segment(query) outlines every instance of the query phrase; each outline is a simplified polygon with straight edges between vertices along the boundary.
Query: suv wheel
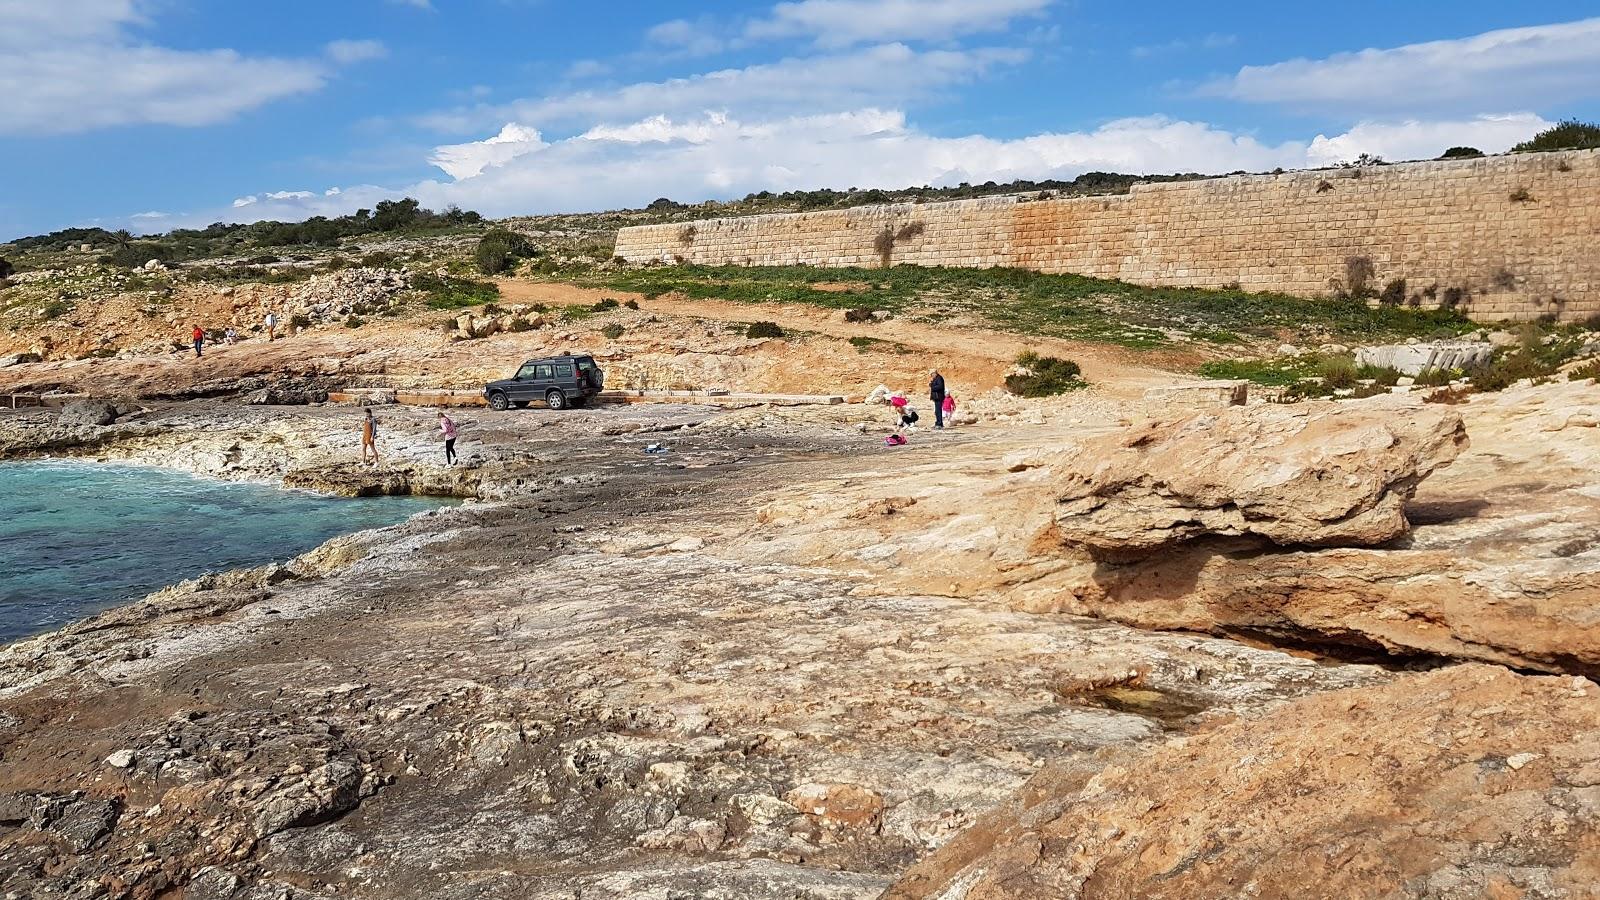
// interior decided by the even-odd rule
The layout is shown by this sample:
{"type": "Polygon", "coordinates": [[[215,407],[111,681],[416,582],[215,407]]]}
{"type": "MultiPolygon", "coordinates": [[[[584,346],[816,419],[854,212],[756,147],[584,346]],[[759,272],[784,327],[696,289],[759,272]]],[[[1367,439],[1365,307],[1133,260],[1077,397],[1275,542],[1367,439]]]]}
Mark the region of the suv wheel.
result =
{"type": "Polygon", "coordinates": [[[552,410],[562,410],[568,405],[564,394],[558,390],[549,390],[546,395],[547,406],[552,410]]]}
{"type": "Polygon", "coordinates": [[[497,411],[504,411],[508,409],[510,405],[509,397],[503,392],[499,391],[492,392],[488,398],[490,408],[497,411]]]}

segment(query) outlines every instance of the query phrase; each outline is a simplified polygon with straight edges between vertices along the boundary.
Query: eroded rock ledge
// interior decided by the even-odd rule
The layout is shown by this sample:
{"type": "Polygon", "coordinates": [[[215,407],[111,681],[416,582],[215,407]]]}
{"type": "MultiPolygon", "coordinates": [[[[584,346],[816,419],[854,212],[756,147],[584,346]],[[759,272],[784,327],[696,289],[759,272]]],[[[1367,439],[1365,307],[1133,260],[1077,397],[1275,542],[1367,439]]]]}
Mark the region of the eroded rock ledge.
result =
{"type": "Polygon", "coordinates": [[[1600,689],[1584,678],[1519,676],[1500,668],[1472,664],[1405,678],[1388,685],[1330,693],[1297,701],[1254,721],[1239,722],[1141,754],[1126,755],[1102,769],[1071,763],[1049,766],[1004,805],[912,869],[886,895],[887,900],[1020,900],[1024,898],[1367,897],[1587,897],[1600,878],[1600,743],[1592,737],[1600,724],[1600,689]]]}

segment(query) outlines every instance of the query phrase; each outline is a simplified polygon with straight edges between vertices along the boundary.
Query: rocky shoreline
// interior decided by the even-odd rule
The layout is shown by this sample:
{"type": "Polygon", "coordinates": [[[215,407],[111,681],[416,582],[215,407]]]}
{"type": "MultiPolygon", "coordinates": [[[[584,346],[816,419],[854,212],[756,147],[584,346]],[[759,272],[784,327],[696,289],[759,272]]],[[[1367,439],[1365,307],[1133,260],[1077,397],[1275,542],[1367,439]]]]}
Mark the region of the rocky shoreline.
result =
{"type": "MultiPolygon", "coordinates": [[[[1016,463],[1015,450],[1140,432],[1124,410],[1087,399],[1029,435],[991,426],[918,438],[916,455],[894,455],[855,428],[861,410],[722,410],[641,406],[569,413],[462,413],[464,466],[440,466],[430,410],[382,409],[386,469],[361,469],[353,409],[254,407],[212,400],[142,405],[109,425],[67,426],[52,412],[0,413],[0,460],[52,453],[171,466],[218,477],[277,481],[335,493],[430,491],[484,499],[335,540],[287,565],[201,577],[56,632],[0,648],[0,897],[275,898],[927,897],[1130,896],[1157,882],[1173,897],[1246,891],[1241,871],[1276,872],[1330,844],[1378,854],[1341,883],[1345,896],[1479,896],[1502,881],[1530,897],[1571,896],[1597,834],[1590,717],[1600,693],[1586,678],[1530,678],[1490,666],[1448,666],[1453,650],[1377,667],[1230,640],[1225,594],[1208,595],[1216,624],[1090,596],[1081,560],[1063,549],[1084,497],[1016,463]],[[1428,797],[1434,812],[1405,812],[1376,839],[1341,830],[1394,804],[1394,792],[1349,793],[1347,819],[1329,820],[1332,786],[1296,793],[1295,782],[1339,783],[1347,747],[1370,747],[1398,792],[1428,797]],[[1460,808],[1523,790],[1510,821],[1563,823],[1423,854],[1404,849],[1431,817],[1467,830],[1460,808]],[[1209,784],[1272,741],[1304,748],[1237,789],[1256,799],[1229,804],[1209,784]],[[1267,808],[1280,841],[1205,839],[1267,808]],[[1072,817],[1080,805],[1121,830],[1114,836],[1072,817]],[[1465,787],[1453,773],[1471,769],[1502,780],[1465,787]],[[1295,731],[1306,721],[1344,722],[1340,733],[1295,731]]],[[[1481,452],[1480,429],[1505,417],[1487,406],[1462,412],[1475,448],[1416,485],[1410,547],[1460,556],[1462,566],[1498,564],[1475,544],[1557,508],[1568,524],[1538,524],[1529,567],[1581,526],[1582,466],[1595,429],[1541,432],[1495,445],[1542,473],[1540,491],[1461,516],[1455,497],[1518,468],[1481,452]]],[[[1259,551],[1215,558],[1217,582],[1273,564],[1310,572],[1307,555],[1259,551]]],[[[1541,421],[1578,400],[1559,392],[1516,398],[1515,415],[1541,421]]],[[[1365,571],[1408,551],[1384,536],[1379,547],[1310,552],[1368,555],[1365,571]]],[[[1318,624],[1304,611],[1274,610],[1283,635],[1315,635],[1318,624]]],[[[1383,633],[1398,650],[1419,646],[1394,622],[1383,633]]],[[[1256,893],[1279,897],[1286,882],[1267,879],[1256,893]]],[[[1588,550],[1557,557],[1576,573],[1588,550]]]]}

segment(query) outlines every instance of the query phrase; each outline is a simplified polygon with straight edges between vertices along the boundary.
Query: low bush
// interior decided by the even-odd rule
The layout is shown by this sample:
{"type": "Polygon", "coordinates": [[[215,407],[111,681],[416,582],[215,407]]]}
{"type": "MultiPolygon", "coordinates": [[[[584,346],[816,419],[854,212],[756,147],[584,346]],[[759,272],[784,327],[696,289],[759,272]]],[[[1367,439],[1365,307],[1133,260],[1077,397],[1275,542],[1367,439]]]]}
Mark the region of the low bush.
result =
{"type": "Polygon", "coordinates": [[[1390,387],[1397,385],[1402,373],[1393,367],[1364,365],[1358,369],[1357,375],[1360,380],[1371,380],[1380,385],[1390,387]]]}
{"type": "Polygon", "coordinates": [[[844,311],[844,317],[847,322],[858,323],[868,323],[875,322],[876,320],[871,309],[863,308],[851,308],[844,311]]]}
{"type": "Polygon", "coordinates": [[[758,321],[750,324],[745,332],[747,338],[781,338],[785,336],[783,329],[774,322],[766,321],[758,321]]]}
{"type": "Polygon", "coordinates": [[[302,330],[310,327],[312,323],[310,319],[305,314],[297,313],[290,317],[288,324],[290,328],[297,330],[302,330]]]}
{"type": "Polygon", "coordinates": [[[1421,370],[1414,378],[1414,385],[1425,387],[1434,387],[1447,385],[1459,375],[1455,370],[1435,368],[1421,370]]]}
{"type": "Polygon", "coordinates": [[[4,257],[0,257],[0,280],[8,279],[15,271],[14,265],[4,257]]]}
{"type": "Polygon", "coordinates": [[[1318,373],[1325,384],[1334,389],[1346,389],[1354,387],[1358,380],[1358,369],[1353,359],[1346,357],[1330,357],[1323,360],[1319,366],[1318,373]]]}
{"type": "Polygon", "coordinates": [[[1467,146],[1454,146],[1447,149],[1439,158],[1444,159],[1479,158],[1485,155],[1482,151],[1476,148],[1467,146]]]}
{"type": "Polygon", "coordinates": [[[1574,149],[1591,149],[1600,148],[1600,125],[1581,122],[1575,119],[1567,119],[1537,134],[1532,138],[1512,147],[1510,152],[1538,152],[1574,149]]]}
{"type": "Polygon", "coordinates": [[[1600,359],[1596,359],[1568,371],[1568,381],[1593,380],[1600,379],[1600,359]]]}
{"type": "Polygon", "coordinates": [[[641,305],[635,300],[629,299],[622,305],[626,308],[632,310],[639,310],[641,305]]]}
{"type": "Polygon", "coordinates": [[[451,276],[442,277],[431,274],[420,274],[412,278],[412,288],[420,293],[426,306],[433,309],[455,309],[489,303],[499,298],[499,287],[493,283],[451,276]]]}
{"type": "Polygon", "coordinates": [[[354,329],[362,327],[365,323],[363,319],[356,315],[352,314],[345,319],[344,324],[346,328],[354,329]]]}
{"type": "Polygon", "coordinates": [[[484,232],[475,250],[474,259],[479,272],[489,275],[499,274],[511,269],[522,259],[534,256],[537,252],[524,236],[504,228],[496,227],[484,232]]]}
{"type": "Polygon", "coordinates": [[[1016,358],[1016,365],[1025,371],[1008,375],[1005,380],[1005,387],[1008,392],[1022,397],[1041,397],[1057,395],[1086,387],[1087,383],[1081,377],[1081,370],[1078,364],[1070,360],[1043,356],[1028,350],[1016,358]]]}
{"type": "Polygon", "coordinates": [[[399,254],[387,251],[372,251],[363,256],[360,261],[361,266],[371,268],[390,268],[400,261],[399,254]]]}
{"type": "Polygon", "coordinates": [[[620,302],[613,298],[604,298],[593,305],[591,308],[594,312],[603,312],[616,309],[620,307],[620,302]]]}
{"type": "Polygon", "coordinates": [[[625,333],[625,329],[621,324],[615,323],[605,325],[601,330],[601,334],[608,339],[614,340],[620,338],[625,333]]]}
{"type": "Polygon", "coordinates": [[[1425,403],[1453,405],[1464,402],[1474,391],[1470,386],[1460,386],[1458,387],[1445,387],[1431,392],[1423,397],[1425,403]]]}
{"type": "Polygon", "coordinates": [[[47,303],[41,310],[41,318],[48,320],[52,320],[63,316],[71,312],[74,305],[66,301],[58,300],[47,303]]]}

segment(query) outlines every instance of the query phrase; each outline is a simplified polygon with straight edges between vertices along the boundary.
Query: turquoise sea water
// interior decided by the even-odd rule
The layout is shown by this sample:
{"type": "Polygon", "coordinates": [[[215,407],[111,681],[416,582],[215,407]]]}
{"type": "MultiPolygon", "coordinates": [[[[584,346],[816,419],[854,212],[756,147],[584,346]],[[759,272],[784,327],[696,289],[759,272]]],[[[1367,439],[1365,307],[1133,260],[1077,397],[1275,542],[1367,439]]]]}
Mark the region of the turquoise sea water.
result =
{"type": "Polygon", "coordinates": [[[222,482],[155,468],[65,461],[0,463],[0,644],[48,630],[184,579],[206,573],[288,559],[341,534],[396,523],[416,512],[441,505],[440,501],[421,498],[338,499],[260,485],[222,482]]]}

